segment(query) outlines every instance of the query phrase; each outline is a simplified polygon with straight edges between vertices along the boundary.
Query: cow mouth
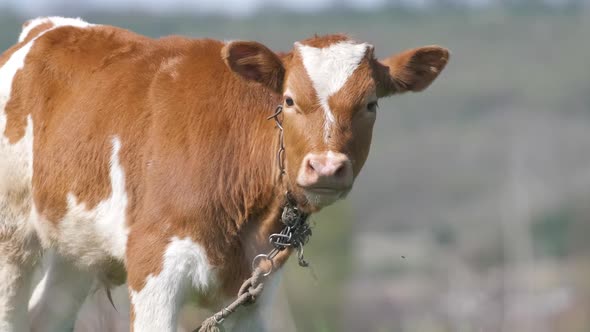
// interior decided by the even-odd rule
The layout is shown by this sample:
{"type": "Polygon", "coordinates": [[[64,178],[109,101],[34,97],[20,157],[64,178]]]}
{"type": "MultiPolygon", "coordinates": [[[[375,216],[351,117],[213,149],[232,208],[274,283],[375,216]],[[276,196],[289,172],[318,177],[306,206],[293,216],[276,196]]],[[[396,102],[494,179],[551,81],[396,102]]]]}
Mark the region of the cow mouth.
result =
{"type": "Polygon", "coordinates": [[[341,199],[345,198],[350,190],[350,187],[332,187],[313,186],[309,187],[300,187],[303,191],[303,193],[307,201],[313,209],[320,209],[324,207],[328,206],[341,199]]]}
{"type": "Polygon", "coordinates": [[[310,193],[322,195],[332,195],[341,194],[349,191],[351,189],[348,187],[337,188],[333,187],[303,187],[303,190],[310,193]]]}

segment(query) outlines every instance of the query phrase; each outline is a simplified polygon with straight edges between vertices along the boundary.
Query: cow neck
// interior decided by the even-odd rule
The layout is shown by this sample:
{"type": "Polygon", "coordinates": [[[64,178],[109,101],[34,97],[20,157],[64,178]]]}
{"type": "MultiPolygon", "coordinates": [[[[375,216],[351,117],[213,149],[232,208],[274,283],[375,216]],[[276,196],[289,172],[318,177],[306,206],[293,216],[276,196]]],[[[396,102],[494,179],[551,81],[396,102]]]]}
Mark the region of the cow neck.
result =
{"type": "MultiPolygon", "coordinates": [[[[252,304],[260,295],[264,286],[263,280],[272,273],[276,268],[281,267],[293,251],[297,251],[299,266],[309,266],[303,256],[303,247],[311,235],[311,229],[307,221],[310,214],[304,212],[297,207],[297,203],[289,192],[287,182],[284,178],[285,174],[284,155],[285,151],[282,122],[281,121],[282,105],[278,105],[274,113],[266,119],[269,120],[274,119],[278,133],[278,139],[275,144],[276,148],[276,154],[271,163],[275,165],[272,169],[279,174],[274,178],[279,191],[283,190],[284,194],[280,199],[280,204],[268,209],[265,214],[271,216],[262,219],[270,220],[271,226],[266,221],[262,221],[262,229],[266,229],[262,238],[258,237],[258,241],[262,240],[265,245],[254,245],[256,252],[250,252],[247,256],[253,257],[251,261],[252,275],[245,280],[239,288],[238,296],[234,301],[204,321],[202,325],[192,332],[209,331],[218,331],[222,322],[239,307],[243,305],[252,304]],[[267,230],[271,230],[270,236],[267,230]]],[[[252,224],[245,226],[252,231],[252,224]]]]}
{"type": "MultiPolygon", "coordinates": [[[[272,100],[263,107],[259,107],[257,111],[249,113],[252,117],[246,121],[242,121],[241,126],[249,126],[245,132],[251,134],[240,152],[245,158],[239,161],[242,176],[235,178],[240,183],[232,182],[223,187],[232,187],[241,189],[232,193],[231,197],[219,200],[230,218],[236,222],[237,231],[241,238],[240,242],[245,244],[247,252],[245,258],[248,262],[255,256],[272,248],[267,238],[272,234],[280,231],[283,225],[280,221],[282,211],[287,201],[288,183],[287,178],[283,171],[283,161],[279,160],[281,143],[281,127],[274,125],[281,122],[281,113],[275,115],[277,123],[271,117],[277,109],[275,103],[279,102],[280,98],[271,98],[272,100]]],[[[236,127],[236,130],[243,130],[243,127],[236,127]]],[[[239,164],[230,164],[232,168],[239,164]]]]}

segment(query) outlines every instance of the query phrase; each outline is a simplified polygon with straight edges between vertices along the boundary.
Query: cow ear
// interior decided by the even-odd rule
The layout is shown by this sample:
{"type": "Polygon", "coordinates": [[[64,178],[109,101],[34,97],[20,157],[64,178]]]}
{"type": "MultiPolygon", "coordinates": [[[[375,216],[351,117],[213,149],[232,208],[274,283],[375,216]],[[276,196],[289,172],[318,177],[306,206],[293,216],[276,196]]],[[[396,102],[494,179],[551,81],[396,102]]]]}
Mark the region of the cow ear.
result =
{"type": "Polygon", "coordinates": [[[227,44],[223,47],[221,54],[225,62],[230,69],[245,79],[258,82],[266,86],[276,92],[281,93],[283,80],[284,80],[285,70],[282,62],[278,55],[260,43],[251,41],[235,41],[227,44]]]}
{"type": "Polygon", "coordinates": [[[428,46],[408,50],[379,61],[377,72],[378,72],[378,96],[382,97],[397,93],[401,93],[409,91],[417,92],[426,89],[437,77],[447,64],[450,55],[448,49],[437,46],[428,46]]]}

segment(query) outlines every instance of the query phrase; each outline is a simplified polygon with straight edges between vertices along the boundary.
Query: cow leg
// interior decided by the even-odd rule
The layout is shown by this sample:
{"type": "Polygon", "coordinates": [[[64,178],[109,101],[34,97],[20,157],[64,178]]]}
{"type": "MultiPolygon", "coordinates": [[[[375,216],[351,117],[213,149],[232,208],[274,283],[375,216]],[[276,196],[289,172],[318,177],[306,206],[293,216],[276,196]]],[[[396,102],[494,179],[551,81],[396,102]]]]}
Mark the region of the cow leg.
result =
{"type": "Polygon", "coordinates": [[[131,331],[140,332],[154,332],[158,331],[165,332],[172,332],[177,330],[178,321],[178,317],[182,308],[182,302],[184,302],[184,296],[179,290],[180,284],[172,281],[168,284],[169,288],[163,287],[149,287],[149,289],[143,289],[139,292],[135,292],[130,286],[129,289],[131,304],[130,323],[131,331]]]}
{"type": "Polygon", "coordinates": [[[87,296],[94,279],[94,277],[89,271],[81,271],[75,267],[68,261],[58,254],[51,252],[47,258],[44,276],[35,289],[29,303],[29,308],[31,319],[31,332],[53,332],[72,331],[74,326],[78,311],[87,296]]]}
{"type": "Polygon", "coordinates": [[[28,331],[27,302],[30,294],[33,271],[40,255],[40,246],[36,235],[28,223],[28,206],[25,194],[13,196],[9,194],[3,195],[0,191],[0,331],[5,332],[28,331]],[[17,197],[21,199],[12,199],[17,197]]]}
{"type": "MultiPolygon", "coordinates": [[[[35,265],[36,257],[38,252],[33,248],[28,248],[28,243],[16,243],[15,234],[9,234],[4,233],[0,235],[0,331],[5,332],[15,332],[28,331],[28,325],[27,304],[31,288],[32,276],[35,265]]],[[[7,230],[2,228],[3,224],[0,224],[0,232],[4,232],[7,230]]]]}
{"type": "Polygon", "coordinates": [[[31,286],[31,277],[33,269],[31,266],[24,266],[19,262],[11,262],[0,254],[0,331],[7,332],[13,332],[27,331],[28,327],[27,304],[31,286]]]}
{"type": "Polygon", "coordinates": [[[128,280],[131,308],[131,330],[138,332],[170,332],[177,331],[178,319],[181,310],[187,299],[187,294],[197,294],[201,292],[207,292],[214,283],[213,268],[209,265],[206,253],[202,247],[188,238],[179,238],[174,236],[168,239],[161,236],[152,236],[145,233],[139,235],[131,233],[129,237],[127,255],[127,264],[128,280]],[[156,240],[147,245],[145,239],[156,240]]]}
{"type": "MultiPolygon", "coordinates": [[[[135,264],[129,264],[128,269],[128,281],[131,306],[130,316],[131,320],[130,323],[131,331],[140,332],[172,332],[177,330],[178,318],[184,301],[187,288],[186,276],[180,271],[176,271],[172,268],[163,267],[159,274],[151,273],[146,274],[146,271],[137,270],[135,264]]],[[[162,253],[155,254],[162,257],[162,253]]]]}

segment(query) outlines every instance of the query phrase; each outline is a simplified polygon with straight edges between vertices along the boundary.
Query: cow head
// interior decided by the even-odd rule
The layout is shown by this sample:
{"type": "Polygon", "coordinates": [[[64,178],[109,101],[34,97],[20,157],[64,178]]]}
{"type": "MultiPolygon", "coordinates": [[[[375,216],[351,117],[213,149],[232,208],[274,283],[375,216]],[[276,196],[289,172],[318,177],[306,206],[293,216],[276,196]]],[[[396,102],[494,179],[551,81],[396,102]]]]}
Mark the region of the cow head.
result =
{"type": "Polygon", "coordinates": [[[430,85],[444,68],[449,58],[449,51],[436,45],[412,49],[381,60],[375,59],[373,45],[356,42],[342,35],[321,36],[295,43],[291,52],[281,56],[277,55],[261,44],[254,42],[233,42],[226,45],[221,53],[230,68],[244,78],[256,81],[283,95],[284,118],[283,123],[285,139],[287,180],[293,193],[304,206],[311,211],[316,211],[347,195],[365,162],[369,152],[373,126],[377,115],[378,99],[398,93],[423,90],[430,85]]]}

